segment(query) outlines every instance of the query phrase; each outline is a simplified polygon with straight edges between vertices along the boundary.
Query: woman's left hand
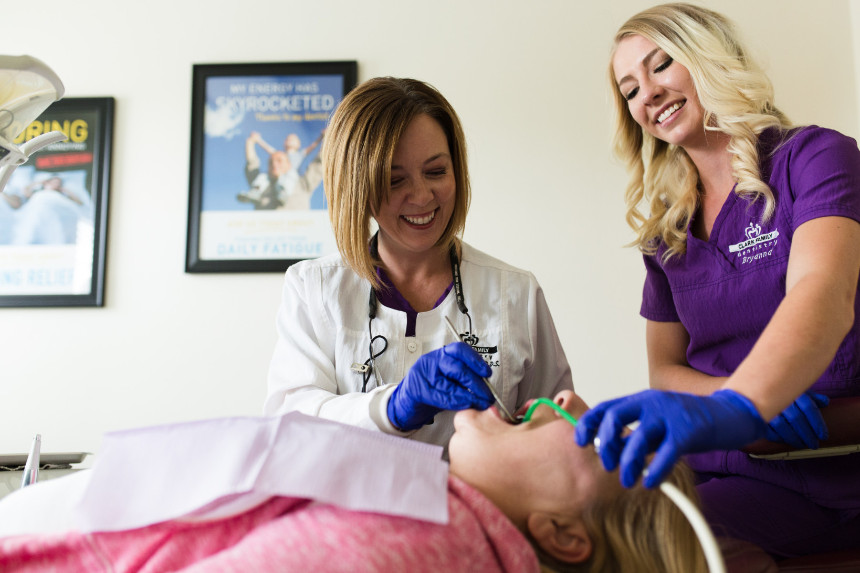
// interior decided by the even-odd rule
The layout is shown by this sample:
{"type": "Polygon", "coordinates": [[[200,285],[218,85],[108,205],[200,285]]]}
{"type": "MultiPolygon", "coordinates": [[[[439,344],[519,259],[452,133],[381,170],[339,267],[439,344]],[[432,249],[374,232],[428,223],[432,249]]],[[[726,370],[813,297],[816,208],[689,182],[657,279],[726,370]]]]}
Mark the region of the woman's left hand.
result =
{"type": "Polygon", "coordinates": [[[769,423],[766,438],[771,441],[782,442],[796,448],[817,449],[819,440],[825,440],[828,436],[828,429],[818,408],[829,405],[829,397],[815,392],[808,391],[799,397],[787,408],[769,423]]]}

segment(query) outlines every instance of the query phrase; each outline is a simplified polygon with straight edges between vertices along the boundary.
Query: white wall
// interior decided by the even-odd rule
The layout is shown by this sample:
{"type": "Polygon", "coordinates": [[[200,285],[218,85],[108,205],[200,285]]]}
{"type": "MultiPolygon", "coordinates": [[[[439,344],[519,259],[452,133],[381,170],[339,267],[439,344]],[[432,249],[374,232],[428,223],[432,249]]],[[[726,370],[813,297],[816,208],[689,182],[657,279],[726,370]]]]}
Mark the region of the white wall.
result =
{"type": "MultiPolygon", "coordinates": [[[[642,274],[638,253],[622,247],[632,236],[623,222],[622,190],[627,176],[609,155],[609,117],[605,70],[612,33],[627,16],[653,3],[639,0],[592,2],[537,0],[527,3],[499,0],[438,0],[431,3],[400,0],[344,0],[229,2],[44,0],[16,5],[13,23],[5,31],[2,52],[33,54],[51,65],[65,82],[68,96],[114,96],[117,100],[109,224],[106,307],[82,309],[0,309],[0,452],[25,452],[34,433],[43,433],[43,451],[97,451],[104,431],[146,424],[225,415],[260,413],[281,283],[280,274],[184,274],[192,63],[357,59],[361,80],[378,75],[412,76],[434,83],[450,99],[464,121],[470,147],[475,196],[465,238],[482,249],[535,272],[545,289],[581,394],[591,402],[646,387],[643,322],[638,313],[642,274]]],[[[846,0],[726,0],[707,3],[735,19],[772,74],[780,104],[796,122],[817,122],[858,137],[858,89],[857,3],[846,0]]]]}

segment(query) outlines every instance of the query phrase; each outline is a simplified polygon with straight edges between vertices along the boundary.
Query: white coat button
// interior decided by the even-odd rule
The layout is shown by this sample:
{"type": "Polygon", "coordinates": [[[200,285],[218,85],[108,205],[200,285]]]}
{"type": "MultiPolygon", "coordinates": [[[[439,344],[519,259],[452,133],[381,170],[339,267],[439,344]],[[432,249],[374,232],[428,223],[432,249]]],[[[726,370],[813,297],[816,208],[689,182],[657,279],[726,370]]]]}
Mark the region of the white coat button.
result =
{"type": "Polygon", "coordinates": [[[408,351],[413,353],[417,351],[418,346],[416,342],[408,342],[407,347],[408,351]]]}

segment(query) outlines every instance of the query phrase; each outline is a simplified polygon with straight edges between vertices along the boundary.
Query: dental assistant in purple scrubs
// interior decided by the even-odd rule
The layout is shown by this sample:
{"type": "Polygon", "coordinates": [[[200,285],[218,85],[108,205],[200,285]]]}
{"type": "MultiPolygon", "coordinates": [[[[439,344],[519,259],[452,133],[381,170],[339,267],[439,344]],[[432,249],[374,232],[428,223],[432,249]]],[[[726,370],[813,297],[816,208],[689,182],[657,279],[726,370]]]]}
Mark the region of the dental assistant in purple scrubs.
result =
{"type": "Polygon", "coordinates": [[[575,439],[582,446],[597,438],[606,469],[620,465],[623,484],[632,485],[645,467],[647,453],[656,451],[644,480],[652,488],[682,454],[698,473],[705,513],[718,533],[754,542],[778,558],[860,546],[860,455],[792,461],[757,460],[736,449],[762,437],[812,449],[828,434],[820,412],[831,398],[860,395],[860,327],[856,313],[860,251],[860,151],[855,140],[819,126],[794,127],[775,104],[770,82],[743,48],[731,23],[718,13],[689,4],[667,4],[642,11],[622,26],[616,36],[609,69],[616,105],[615,149],[632,174],[627,191],[627,219],[636,232],[647,270],[641,312],[645,318],[651,390],[599,404],[582,419],[575,439]],[[636,419],[640,426],[624,438],[623,427],[636,419]]]}

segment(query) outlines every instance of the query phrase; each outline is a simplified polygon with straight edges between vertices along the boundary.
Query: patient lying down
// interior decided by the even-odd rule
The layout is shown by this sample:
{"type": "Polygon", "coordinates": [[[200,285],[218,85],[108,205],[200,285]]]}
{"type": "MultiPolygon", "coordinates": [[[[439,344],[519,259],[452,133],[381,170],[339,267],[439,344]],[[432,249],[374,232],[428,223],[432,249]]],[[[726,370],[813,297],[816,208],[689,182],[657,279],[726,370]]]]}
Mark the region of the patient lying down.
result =
{"type": "MultiPolygon", "coordinates": [[[[513,573],[552,571],[619,571],[692,572],[705,570],[704,558],[692,529],[673,503],[661,492],[640,487],[623,490],[616,475],[605,472],[592,448],[580,448],[574,443],[571,425],[549,406],[540,405],[527,423],[514,426],[502,421],[494,411],[466,410],[455,415],[455,433],[449,445],[450,467],[447,498],[448,520],[445,524],[378,512],[356,511],[299,497],[275,496],[235,515],[203,521],[173,519],[121,531],[32,533],[0,537],[0,571],[262,571],[501,571],[513,573]]],[[[566,390],[553,400],[576,418],[588,408],[578,396],[566,390]]],[[[0,501],[0,522],[15,518],[23,505],[10,500],[25,490],[0,501]]],[[[669,479],[690,497],[695,495],[687,471],[680,465],[669,479]]],[[[355,483],[349,474],[335,477],[347,487],[355,483]]],[[[307,480],[321,479],[304,465],[307,480]]],[[[33,499],[38,489],[45,483],[28,488],[33,499]]],[[[387,492],[390,484],[378,483],[387,492]]]]}

